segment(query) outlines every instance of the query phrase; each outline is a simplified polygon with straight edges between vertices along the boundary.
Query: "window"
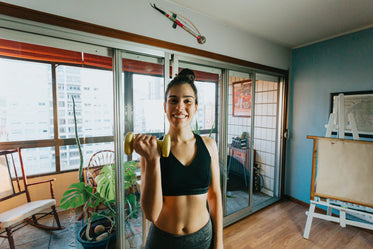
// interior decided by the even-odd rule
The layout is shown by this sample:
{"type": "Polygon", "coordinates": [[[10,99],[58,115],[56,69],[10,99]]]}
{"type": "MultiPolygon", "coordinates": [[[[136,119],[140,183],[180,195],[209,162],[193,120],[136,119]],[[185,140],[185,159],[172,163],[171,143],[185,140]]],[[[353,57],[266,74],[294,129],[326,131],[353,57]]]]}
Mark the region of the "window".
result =
{"type": "MultiPolygon", "coordinates": [[[[55,162],[54,147],[43,147],[45,148],[40,148],[22,149],[22,157],[26,175],[32,175],[44,173],[50,173],[55,171],[55,162]]],[[[14,170],[11,170],[12,177],[15,177],[14,170]]],[[[16,156],[13,160],[17,161],[20,159],[16,156]]],[[[19,172],[20,168],[16,170],[19,172]]],[[[18,162],[16,165],[20,165],[18,162]]]]}
{"type": "Polygon", "coordinates": [[[49,132],[50,120],[53,120],[53,115],[52,97],[51,64],[9,59],[0,57],[0,89],[4,89],[0,93],[0,113],[4,123],[0,127],[0,142],[28,140],[53,139],[54,133],[49,132]]]}
{"type": "Polygon", "coordinates": [[[85,157],[91,156],[92,152],[104,149],[113,149],[113,87],[112,58],[87,54],[82,57],[82,52],[71,51],[0,39],[0,89],[6,89],[0,92],[0,148],[5,141],[7,146],[18,147],[28,140],[28,146],[34,147],[23,149],[24,164],[28,175],[35,175],[79,168],[80,156],[76,145],[65,145],[75,143],[75,131],[73,113],[72,96],[75,100],[79,137],[84,138],[82,148],[89,148],[90,155],[85,152],[85,157]],[[47,141],[49,147],[44,147],[40,140],[47,141]],[[53,89],[56,89],[56,99],[53,99],[53,89]],[[54,149],[60,144],[66,144],[57,150],[54,149]],[[55,112],[58,119],[55,122],[55,112]],[[51,142],[56,144],[50,147],[51,142]],[[85,138],[90,138],[86,143],[85,138]],[[55,81],[56,87],[52,87],[55,81]],[[57,162],[56,158],[61,158],[57,162]]]}
{"type": "MultiPolygon", "coordinates": [[[[215,122],[216,100],[216,96],[217,84],[214,82],[204,82],[194,81],[197,88],[199,98],[198,99],[198,110],[195,119],[198,123],[199,130],[211,130],[213,127],[215,122]]],[[[192,122],[192,127],[195,128],[196,121],[192,122]]]]}
{"type": "MultiPolygon", "coordinates": [[[[61,170],[70,170],[79,168],[80,162],[80,156],[78,150],[78,146],[76,145],[70,145],[68,146],[61,146],[60,149],[61,170]]],[[[112,142],[108,143],[100,143],[86,144],[82,144],[82,148],[83,158],[85,165],[87,165],[93,153],[94,153],[101,150],[114,150],[114,144],[115,143],[112,142]]]]}
{"type": "Polygon", "coordinates": [[[133,76],[133,81],[134,117],[134,133],[164,133],[164,112],[163,108],[164,96],[164,81],[163,77],[135,74],[133,76]]]}
{"type": "MultiPolygon", "coordinates": [[[[60,118],[60,121],[65,120],[65,123],[59,123],[59,127],[63,126],[67,127],[66,123],[73,124],[74,122],[73,118],[66,118],[69,116],[73,117],[72,97],[74,97],[76,107],[76,116],[78,125],[79,137],[113,136],[113,102],[112,73],[111,71],[87,68],[78,68],[71,66],[58,65],[57,74],[57,82],[62,85],[66,85],[66,94],[62,96],[58,95],[58,102],[66,102],[70,108],[63,109],[61,115],[67,119],[60,118]],[[76,84],[73,85],[69,84],[68,79],[74,79],[76,84]],[[85,91],[80,89],[82,89],[93,87],[94,91],[85,91]]],[[[67,134],[67,138],[74,138],[75,136],[74,132],[75,130],[74,126],[68,128],[69,134],[67,134]]]]}

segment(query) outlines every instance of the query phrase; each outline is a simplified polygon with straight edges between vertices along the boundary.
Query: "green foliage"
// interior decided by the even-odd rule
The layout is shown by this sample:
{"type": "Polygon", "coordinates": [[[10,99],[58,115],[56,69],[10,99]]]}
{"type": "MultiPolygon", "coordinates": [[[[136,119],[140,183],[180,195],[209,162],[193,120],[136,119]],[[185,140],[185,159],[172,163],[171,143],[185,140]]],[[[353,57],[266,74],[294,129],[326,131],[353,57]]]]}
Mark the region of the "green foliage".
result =
{"type": "MultiPolygon", "coordinates": [[[[106,218],[111,224],[110,232],[115,226],[116,209],[115,202],[115,165],[113,164],[103,166],[97,178],[97,192],[94,192],[93,188],[81,182],[71,184],[69,188],[65,192],[62,198],[60,205],[62,209],[74,208],[82,206],[88,224],[87,229],[89,230],[91,223],[95,220],[101,218],[106,218]],[[98,212],[90,212],[88,216],[88,208],[93,208],[98,206],[102,204],[107,208],[98,212]]],[[[136,169],[136,161],[130,161],[123,164],[125,175],[125,201],[126,205],[125,209],[126,216],[126,220],[139,217],[139,195],[136,182],[137,178],[135,171],[136,169]]]]}
{"type": "MultiPolygon", "coordinates": [[[[125,188],[126,192],[125,197],[125,201],[127,205],[126,215],[126,219],[134,218],[138,218],[138,214],[139,204],[138,197],[135,193],[137,189],[136,185],[137,177],[135,172],[136,168],[136,162],[134,161],[124,162],[125,182],[125,188]]],[[[115,169],[114,165],[107,165],[102,168],[97,179],[97,191],[101,197],[108,201],[115,201],[115,169]]]]}
{"type": "Polygon", "coordinates": [[[126,219],[130,219],[133,218],[137,219],[138,217],[139,203],[138,199],[137,201],[137,196],[134,194],[128,194],[130,195],[126,195],[125,200],[128,206],[127,210],[126,211],[126,219]]]}
{"type": "Polygon", "coordinates": [[[101,196],[103,198],[109,201],[114,201],[115,199],[115,166],[116,165],[112,164],[111,165],[107,165],[102,168],[97,178],[97,191],[101,196]]]}
{"type": "Polygon", "coordinates": [[[90,207],[92,208],[96,207],[105,200],[101,197],[99,193],[93,193],[93,188],[88,185],[85,185],[84,182],[77,182],[79,183],[74,183],[70,185],[63,195],[60,204],[61,209],[75,208],[78,207],[85,205],[86,207],[90,207]]]}
{"type": "MultiPolygon", "coordinates": [[[[200,135],[200,131],[198,126],[198,122],[196,119],[195,126],[195,127],[193,131],[195,134],[200,135]]],[[[214,123],[211,128],[209,133],[209,137],[213,136],[212,135],[212,133],[214,129],[214,123]]]]}
{"type": "Polygon", "coordinates": [[[212,133],[214,128],[214,124],[213,123],[211,130],[210,128],[209,137],[213,136],[212,135],[212,133]]]}
{"type": "MultiPolygon", "coordinates": [[[[84,217],[87,218],[87,229],[88,233],[92,221],[104,217],[111,222],[110,232],[113,228],[114,230],[116,213],[115,200],[115,165],[113,164],[104,166],[101,170],[97,178],[97,193],[90,185],[85,185],[82,172],[83,168],[83,158],[78,133],[75,109],[75,102],[72,96],[75,131],[75,138],[78,146],[80,158],[79,177],[79,182],[71,184],[62,197],[60,204],[61,209],[75,208],[83,206],[84,217]],[[107,208],[98,212],[90,212],[88,216],[88,208],[94,208],[102,204],[107,208]]],[[[136,161],[131,161],[124,164],[125,180],[125,187],[126,193],[125,197],[126,207],[126,220],[133,218],[138,218],[138,212],[139,206],[137,186],[136,182],[137,178],[135,171],[136,169],[136,161]]],[[[88,238],[89,241],[92,238],[88,238]]]]}
{"type": "Polygon", "coordinates": [[[124,164],[125,178],[125,189],[128,189],[133,186],[136,185],[137,177],[135,172],[136,168],[136,162],[134,161],[129,161],[131,162],[127,162],[124,164]]]}
{"type": "Polygon", "coordinates": [[[60,204],[61,209],[66,209],[74,207],[78,207],[82,206],[86,203],[89,198],[89,192],[93,193],[92,192],[92,188],[88,186],[85,186],[84,182],[77,182],[79,183],[75,183],[71,184],[69,188],[65,192],[62,197],[60,204]]]}
{"type": "Polygon", "coordinates": [[[73,109],[74,124],[75,130],[75,139],[78,147],[80,158],[79,175],[79,180],[80,182],[84,182],[83,173],[82,175],[83,165],[83,156],[81,148],[81,146],[78,134],[77,121],[76,117],[75,104],[74,98],[72,95],[73,109]]]}
{"type": "Polygon", "coordinates": [[[193,131],[195,134],[200,135],[200,132],[198,126],[198,122],[196,119],[195,125],[195,129],[193,131]]]}

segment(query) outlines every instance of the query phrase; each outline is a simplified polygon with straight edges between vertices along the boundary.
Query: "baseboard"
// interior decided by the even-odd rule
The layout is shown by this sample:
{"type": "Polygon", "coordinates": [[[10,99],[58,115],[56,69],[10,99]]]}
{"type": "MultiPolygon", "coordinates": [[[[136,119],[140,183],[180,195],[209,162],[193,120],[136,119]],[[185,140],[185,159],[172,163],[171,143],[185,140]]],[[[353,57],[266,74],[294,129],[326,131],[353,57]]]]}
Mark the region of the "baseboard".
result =
{"type": "Polygon", "coordinates": [[[284,195],[284,199],[287,199],[291,201],[301,205],[302,206],[309,208],[310,204],[302,201],[293,197],[292,197],[288,195],[284,195]]]}

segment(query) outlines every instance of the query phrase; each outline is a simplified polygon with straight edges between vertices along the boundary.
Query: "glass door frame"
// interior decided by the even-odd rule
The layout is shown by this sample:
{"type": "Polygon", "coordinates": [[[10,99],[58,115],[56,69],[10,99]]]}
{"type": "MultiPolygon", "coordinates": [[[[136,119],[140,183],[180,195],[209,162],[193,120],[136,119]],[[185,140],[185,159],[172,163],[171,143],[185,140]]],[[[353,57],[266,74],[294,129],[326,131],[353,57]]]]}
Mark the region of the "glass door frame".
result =
{"type": "MultiPolygon", "coordinates": [[[[224,128],[221,135],[225,137],[225,143],[222,148],[228,148],[228,112],[229,114],[228,108],[229,100],[228,102],[229,88],[229,72],[232,71],[239,72],[247,75],[253,82],[251,90],[251,103],[252,101],[251,111],[250,134],[251,134],[248,145],[250,149],[249,150],[250,159],[249,163],[250,175],[250,183],[253,182],[253,175],[254,155],[254,151],[253,147],[254,143],[254,135],[255,113],[255,92],[256,72],[252,70],[247,69],[243,70],[237,69],[230,69],[226,71],[225,77],[225,81],[224,94],[226,95],[225,100],[224,108],[226,108],[224,116],[225,123],[224,128]]],[[[223,221],[225,226],[226,226],[249,215],[252,211],[252,197],[253,191],[252,184],[249,184],[249,201],[248,206],[241,209],[227,216],[227,184],[228,172],[225,170],[223,177],[223,201],[224,217],[223,221]]],[[[227,158],[227,149],[225,149],[223,158],[221,158],[223,167],[226,169],[225,165],[228,165],[227,158]]]]}
{"type": "Polygon", "coordinates": [[[117,233],[116,248],[125,248],[125,243],[126,239],[125,232],[125,226],[126,222],[125,217],[125,193],[124,189],[125,185],[124,167],[121,166],[124,165],[124,107],[124,95],[123,93],[124,89],[122,75],[122,53],[119,49],[114,49],[113,58],[113,70],[114,75],[113,79],[114,89],[113,88],[114,96],[114,140],[115,162],[115,182],[116,180],[115,189],[116,196],[117,216],[117,233]]]}

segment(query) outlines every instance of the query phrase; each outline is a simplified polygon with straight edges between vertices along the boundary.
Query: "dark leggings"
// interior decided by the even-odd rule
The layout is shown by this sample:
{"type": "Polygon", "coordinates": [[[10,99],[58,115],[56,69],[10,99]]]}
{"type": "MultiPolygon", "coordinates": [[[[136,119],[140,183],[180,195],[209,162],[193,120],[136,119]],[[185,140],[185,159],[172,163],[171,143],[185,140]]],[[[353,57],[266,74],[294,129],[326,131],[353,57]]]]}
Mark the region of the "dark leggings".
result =
{"type": "Polygon", "coordinates": [[[150,227],[146,243],[145,249],[213,249],[213,232],[211,218],[206,225],[196,232],[191,234],[183,235],[176,235],[168,233],[159,229],[152,223],[150,227]]]}

